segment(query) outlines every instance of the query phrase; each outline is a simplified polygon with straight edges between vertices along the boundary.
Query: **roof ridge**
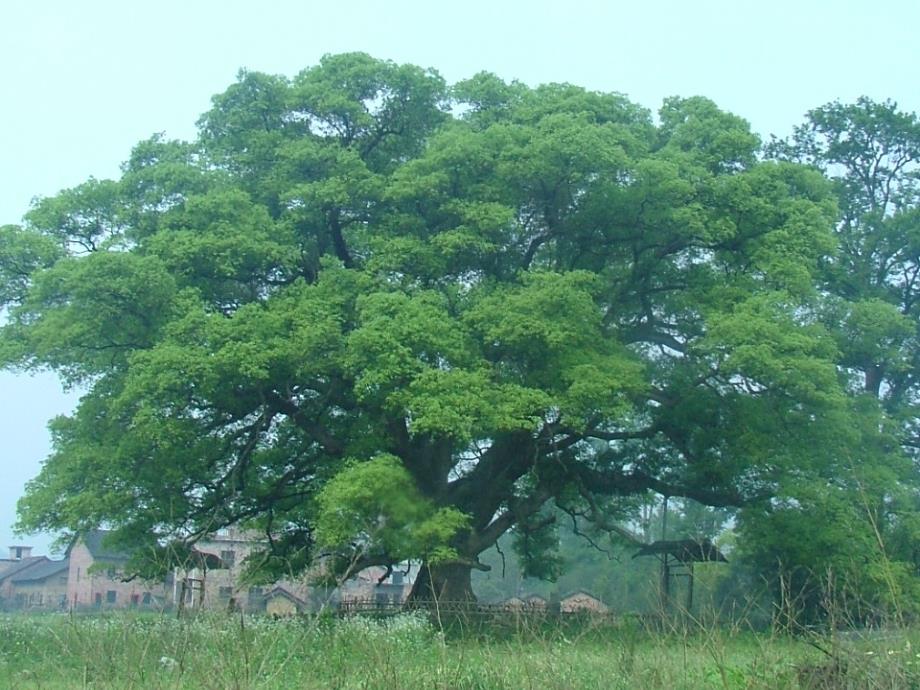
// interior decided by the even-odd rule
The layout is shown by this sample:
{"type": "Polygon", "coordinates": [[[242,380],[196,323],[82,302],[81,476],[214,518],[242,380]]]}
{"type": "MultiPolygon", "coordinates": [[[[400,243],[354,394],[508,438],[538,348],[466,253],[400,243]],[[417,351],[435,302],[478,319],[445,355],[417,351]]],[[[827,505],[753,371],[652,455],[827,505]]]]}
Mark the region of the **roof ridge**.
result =
{"type": "Polygon", "coordinates": [[[65,558],[56,560],[48,560],[45,562],[35,564],[31,567],[21,569],[10,578],[10,582],[21,582],[39,580],[49,577],[69,568],[69,559],[65,558]]]}
{"type": "Polygon", "coordinates": [[[42,555],[40,556],[32,556],[16,561],[16,565],[12,566],[11,568],[0,573],[0,582],[10,578],[17,574],[22,572],[45,561],[50,561],[47,556],[42,555]]]}

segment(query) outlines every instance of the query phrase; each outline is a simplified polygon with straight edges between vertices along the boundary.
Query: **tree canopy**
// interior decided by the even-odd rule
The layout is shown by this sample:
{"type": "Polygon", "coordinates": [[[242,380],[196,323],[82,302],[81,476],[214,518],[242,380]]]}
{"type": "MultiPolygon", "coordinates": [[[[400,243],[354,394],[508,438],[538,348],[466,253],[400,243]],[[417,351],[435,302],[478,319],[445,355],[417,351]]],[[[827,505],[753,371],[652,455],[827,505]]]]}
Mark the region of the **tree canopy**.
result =
{"type": "MultiPolygon", "coordinates": [[[[483,73],[450,87],[433,71],[349,54],[330,56],[291,79],[247,71],[213,100],[192,143],[153,137],[136,145],[118,180],[93,180],[37,203],[21,225],[0,228],[0,297],[10,316],[0,335],[0,363],[19,370],[51,369],[87,391],[73,415],[52,421],[53,452],[19,506],[23,528],[74,531],[106,524],[126,543],[187,542],[228,524],[262,528],[270,542],[259,567],[303,568],[319,553],[335,553],[354,566],[423,559],[437,592],[464,598],[479,555],[510,530],[533,573],[548,565],[558,510],[609,527],[648,492],[690,498],[710,506],[743,506],[791,495],[810,480],[843,472],[847,450],[883,447],[876,410],[849,396],[841,369],[884,368],[879,395],[902,399],[915,383],[915,367],[899,343],[916,336],[916,255],[895,246],[912,221],[873,210],[838,230],[835,187],[806,154],[762,160],[759,139],[744,120],[699,97],[666,99],[657,119],[622,95],[555,83],[533,88],[483,73]],[[877,257],[853,267],[839,237],[865,243],[872,217],[891,229],[877,257]],[[884,266],[912,287],[881,281],[863,301],[844,295],[847,280],[884,266]],[[847,313],[842,332],[827,320],[833,305],[847,313]]],[[[886,459],[881,470],[897,476],[906,466],[886,459]]],[[[894,185],[883,204],[900,204],[902,187],[894,185]]]]}

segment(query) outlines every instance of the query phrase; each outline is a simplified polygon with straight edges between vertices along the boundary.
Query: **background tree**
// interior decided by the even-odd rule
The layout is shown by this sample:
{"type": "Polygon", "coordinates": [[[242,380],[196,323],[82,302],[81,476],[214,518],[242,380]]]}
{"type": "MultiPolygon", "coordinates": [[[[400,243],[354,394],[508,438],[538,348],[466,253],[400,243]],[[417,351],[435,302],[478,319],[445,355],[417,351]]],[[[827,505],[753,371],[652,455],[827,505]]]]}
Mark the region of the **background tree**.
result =
{"type": "Polygon", "coordinates": [[[647,111],[622,97],[559,84],[531,88],[483,73],[450,89],[435,72],[350,54],[327,57],[293,79],[244,72],[200,120],[200,136],[192,143],[148,139],[137,146],[118,181],[91,182],[36,204],[22,228],[4,228],[13,249],[2,255],[9,323],[0,336],[3,363],[18,369],[51,368],[88,391],[73,415],[52,422],[54,451],[20,505],[22,528],[73,531],[106,524],[127,544],[194,540],[224,525],[239,523],[264,530],[269,542],[260,569],[304,567],[320,549],[355,567],[415,558],[426,562],[413,596],[471,597],[470,574],[482,552],[511,530],[533,566],[550,563],[558,510],[608,528],[648,491],[730,507],[776,493],[790,478],[813,476],[835,461],[840,443],[863,443],[834,369],[838,344],[819,317],[814,277],[833,247],[834,202],[822,174],[797,164],[757,161],[759,142],[743,121],[702,98],[666,100],[656,127],[647,111]]]}
{"type": "Polygon", "coordinates": [[[766,567],[782,560],[790,589],[811,609],[817,610],[830,574],[837,579],[837,591],[852,594],[871,609],[899,610],[916,600],[916,536],[919,526],[916,466],[920,425],[920,280],[920,125],[915,114],[900,112],[894,102],[877,103],[863,97],[853,104],[831,103],[811,111],[788,141],[773,141],[767,152],[775,158],[807,164],[831,178],[839,208],[835,231],[839,250],[822,261],[819,318],[833,335],[839,355],[839,368],[863,426],[862,437],[876,436],[876,442],[846,449],[823,475],[825,483],[802,483],[792,500],[775,502],[748,513],[747,535],[752,558],[766,567]]]}
{"type": "Polygon", "coordinates": [[[774,156],[811,165],[832,178],[839,206],[839,221],[836,226],[839,250],[824,266],[821,285],[831,297],[827,321],[835,327],[843,365],[849,374],[852,390],[861,390],[881,400],[888,411],[906,422],[905,446],[917,448],[916,410],[918,381],[917,326],[920,321],[920,139],[920,123],[915,114],[899,112],[895,103],[876,103],[864,97],[853,104],[831,103],[808,113],[806,124],[797,127],[790,141],[775,141],[769,149],[774,156]]]}
{"type": "MultiPolygon", "coordinates": [[[[640,546],[661,539],[716,539],[724,552],[726,540],[731,566],[721,563],[695,565],[695,612],[732,611],[732,606],[749,611],[747,599],[765,589],[763,581],[744,583],[747,589],[734,589],[738,577],[728,524],[736,511],[730,508],[711,508],[691,500],[669,499],[666,532],[662,532],[663,500],[650,493],[645,497],[637,496],[620,516],[610,515],[611,522],[620,517],[620,530],[609,530],[606,525],[591,522],[557,509],[557,531],[552,573],[534,571],[533,562],[526,549],[530,544],[513,533],[504,535],[494,548],[481,554],[481,560],[492,567],[489,572],[473,572],[474,589],[479,597],[490,602],[498,602],[513,596],[537,594],[553,602],[578,589],[586,589],[621,612],[658,613],[662,612],[661,563],[657,558],[634,558],[640,546]]],[[[675,577],[671,583],[672,600],[685,606],[687,580],[675,577]]]]}

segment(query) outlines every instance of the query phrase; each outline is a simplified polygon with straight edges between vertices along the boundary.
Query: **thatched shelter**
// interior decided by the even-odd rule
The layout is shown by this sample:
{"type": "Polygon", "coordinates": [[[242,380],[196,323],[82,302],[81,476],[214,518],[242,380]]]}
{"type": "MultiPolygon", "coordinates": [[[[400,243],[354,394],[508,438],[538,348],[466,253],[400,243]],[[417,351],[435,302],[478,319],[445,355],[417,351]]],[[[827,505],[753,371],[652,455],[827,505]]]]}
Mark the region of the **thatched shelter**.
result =
{"type": "Polygon", "coordinates": [[[693,605],[693,564],[701,562],[728,562],[728,560],[709,539],[683,539],[681,540],[662,540],[643,545],[633,557],[648,556],[657,556],[661,562],[661,587],[662,603],[666,605],[670,599],[670,584],[673,577],[688,577],[687,610],[691,610],[693,605]]]}

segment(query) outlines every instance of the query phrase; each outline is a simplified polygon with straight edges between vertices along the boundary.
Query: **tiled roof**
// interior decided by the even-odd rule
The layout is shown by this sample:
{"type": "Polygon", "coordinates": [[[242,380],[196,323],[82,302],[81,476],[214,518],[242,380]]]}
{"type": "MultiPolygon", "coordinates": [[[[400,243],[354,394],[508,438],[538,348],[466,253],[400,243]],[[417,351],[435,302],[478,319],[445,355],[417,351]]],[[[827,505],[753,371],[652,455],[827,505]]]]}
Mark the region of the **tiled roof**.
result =
{"type": "Polygon", "coordinates": [[[300,607],[306,606],[306,602],[301,599],[280,585],[275,587],[263,596],[266,601],[275,598],[279,597],[287,599],[291,601],[300,607]]]}
{"type": "Polygon", "coordinates": [[[21,570],[10,579],[14,583],[39,581],[53,576],[62,572],[66,572],[69,566],[69,559],[53,561],[48,560],[45,562],[36,564],[32,567],[21,570]]]}
{"type": "Polygon", "coordinates": [[[49,561],[48,557],[42,556],[36,556],[34,557],[28,557],[16,562],[10,567],[5,570],[0,576],[0,582],[1,582],[25,570],[41,563],[49,561]]]}
{"type": "Polygon", "coordinates": [[[587,597],[595,600],[601,603],[603,603],[602,599],[591,592],[585,589],[577,589],[567,593],[559,599],[561,601],[565,601],[574,597],[578,596],[587,597]]]}
{"type": "MultiPolygon", "coordinates": [[[[111,562],[122,562],[128,560],[129,555],[125,552],[114,549],[104,544],[105,539],[111,532],[104,530],[91,530],[79,535],[75,540],[74,544],[79,540],[84,544],[96,561],[111,562]]],[[[73,545],[68,549],[68,555],[73,545]]]]}

